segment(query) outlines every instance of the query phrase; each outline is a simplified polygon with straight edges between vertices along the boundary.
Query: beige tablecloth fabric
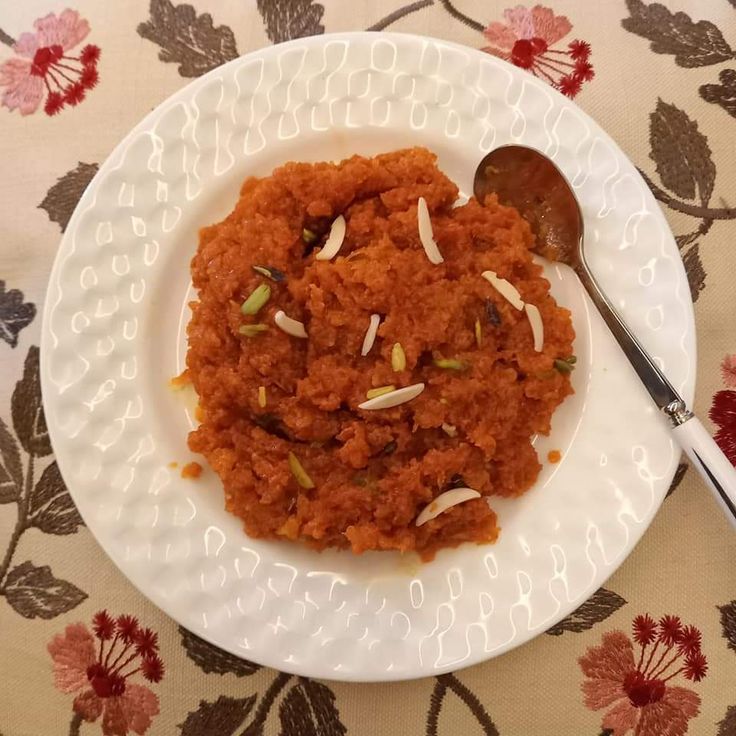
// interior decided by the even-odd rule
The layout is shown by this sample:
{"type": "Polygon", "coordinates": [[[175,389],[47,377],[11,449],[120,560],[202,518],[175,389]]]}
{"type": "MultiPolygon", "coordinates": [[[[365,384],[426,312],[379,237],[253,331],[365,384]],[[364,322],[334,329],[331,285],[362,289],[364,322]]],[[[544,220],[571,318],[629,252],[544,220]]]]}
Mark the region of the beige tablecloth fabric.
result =
{"type": "MultiPolygon", "coordinates": [[[[72,710],[74,696],[55,688],[48,643],[76,621],[90,626],[93,614],[104,607],[114,614],[131,613],[157,632],[167,675],[151,688],[159,701],[149,734],[227,734],[244,732],[274,734],[490,734],[542,736],[602,733],[605,710],[594,710],[584,703],[579,658],[617,628],[629,635],[635,614],[674,614],[699,628],[710,670],[702,682],[672,681],[697,693],[700,713],[685,723],[692,734],[736,734],[736,537],[698,476],[688,469],[640,544],[606,586],[597,603],[557,635],[546,634],[500,658],[444,678],[383,685],[304,682],[238,663],[189,638],[129,584],[102,552],[58,488],[47,497],[47,518],[18,533],[18,504],[7,489],[0,510],[0,558],[7,552],[5,569],[0,568],[0,733],[5,736],[113,732],[110,722],[81,723],[72,710]]],[[[11,410],[11,396],[26,367],[23,402],[34,404],[33,369],[47,279],[63,227],[84,184],[121,138],[150,110],[193,77],[223,60],[299,34],[365,29],[374,26],[444,38],[478,48],[488,44],[478,28],[503,20],[508,4],[494,0],[355,1],[265,0],[195,0],[189,12],[178,1],[18,0],[0,4],[0,63],[17,55],[11,45],[41,17],[71,8],[90,24],[86,42],[100,46],[99,83],[82,103],[50,118],[40,109],[27,116],[0,106],[0,338],[0,416],[9,428],[4,447],[22,434],[22,407],[11,410]],[[177,23],[196,32],[176,45],[177,23]],[[217,30],[209,34],[207,12],[217,30]]],[[[706,419],[717,392],[734,389],[736,369],[726,358],[736,352],[736,210],[736,73],[736,3],[732,0],[667,0],[666,7],[638,0],[568,0],[553,3],[554,14],[567,16],[573,28],[555,47],[563,50],[574,37],[590,42],[595,78],[585,84],[576,101],[603,126],[652,181],[673,231],[679,238],[693,288],[698,332],[698,384],[696,409],[706,419]]],[[[721,393],[714,403],[724,445],[736,430],[735,396],[721,393]]],[[[638,723],[641,734],[671,733],[678,716],[671,714],[652,725],[638,723]]],[[[52,458],[39,450],[36,478],[52,458]]],[[[0,489],[13,482],[0,472],[0,489]]]]}

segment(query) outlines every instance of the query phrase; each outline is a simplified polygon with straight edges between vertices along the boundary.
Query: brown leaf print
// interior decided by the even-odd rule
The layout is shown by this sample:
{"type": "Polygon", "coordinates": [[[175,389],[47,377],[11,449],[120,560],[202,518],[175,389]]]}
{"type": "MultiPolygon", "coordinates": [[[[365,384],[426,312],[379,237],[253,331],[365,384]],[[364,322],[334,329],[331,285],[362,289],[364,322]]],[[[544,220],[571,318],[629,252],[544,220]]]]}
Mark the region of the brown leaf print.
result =
{"type": "Polygon", "coordinates": [[[76,533],[79,527],[84,523],[65,485],[58,468],[57,463],[54,459],[44,470],[29,499],[29,523],[47,534],[66,535],[76,533]]]}
{"type": "Polygon", "coordinates": [[[234,35],[231,29],[226,25],[214,26],[212,16],[208,13],[197,14],[196,10],[189,4],[174,5],[170,0],[150,0],[150,19],[138,25],[137,31],[140,36],[160,46],[159,58],[162,62],[179,64],[178,71],[181,76],[189,78],[199,76],[239,56],[234,35]]]}
{"type": "Polygon", "coordinates": [[[187,656],[199,666],[205,673],[228,674],[233,674],[239,677],[250,675],[256,672],[260,666],[247,660],[235,656],[209,643],[180,626],[179,631],[187,656]]]}
{"type": "Polygon", "coordinates": [[[240,736],[264,736],[264,726],[270,712],[277,698],[286,685],[292,680],[292,675],[280,671],[272,681],[259,702],[253,719],[240,736]]]}
{"type": "Polygon", "coordinates": [[[279,712],[282,736],[289,736],[294,733],[303,736],[342,736],[348,732],[340,720],[339,713],[335,705],[335,697],[332,691],[326,685],[301,677],[299,684],[291,688],[280,705],[279,712]]]}
{"type": "Polygon", "coordinates": [[[695,22],[684,12],[671,13],[664,5],[657,3],[646,5],[640,0],[626,0],[630,16],[622,20],[622,25],[626,30],[649,40],[653,53],[674,55],[676,64],[688,68],[697,67],[719,63],[728,60],[734,56],[734,52],[726,41],[718,28],[711,22],[704,20],[695,22]]]}
{"type": "Polygon", "coordinates": [[[417,0],[414,2],[399,8],[393,11],[366,29],[368,31],[379,31],[384,30],[392,24],[401,19],[426,7],[432,6],[435,0],[417,0]]]}
{"type": "Polygon", "coordinates": [[[32,303],[24,303],[22,292],[16,289],[12,289],[6,292],[5,287],[5,281],[0,280],[0,338],[14,348],[18,345],[18,333],[33,321],[36,314],[36,306],[32,303]]]}
{"type": "Polygon", "coordinates": [[[581,606],[571,614],[550,628],[546,633],[555,636],[562,635],[565,631],[577,633],[588,630],[598,623],[606,619],[627,602],[627,601],[614,592],[601,587],[581,606]]]}
{"type": "Polygon", "coordinates": [[[10,503],[18,499],[23,481],[23,475],[19,451],[17,442],[2,419],[0,417],[0,504],[10,503]]]}
{"type": "Polygon", "coordinates": [[[285,41],[324,33],[324,27],[320,22],[324,13],[324,6],[311,0],[257,0],[257,7],[263,18],[268,38],[274,43],[279,43],[285,41]]]}
{"type": "Polygon", "coordinates": [[[10,571],[2,588],[2,592],[13,609],[22,616],[29,619],[39,618],[44,619],[51,619],[74,608],[88,597],[85,593],[69,582],[55,578],[48,566],[37,567],[27,560],[10,571]]]}
{"type": "Polygon", "coordinates": [[[197,710],[189,713],[185,721],[178,726],[183,736],[231,736],[241,726],[251,710],[256,700],[256,694],[239,700],[228,696],[221,696],[214,702],[201,701],[197,710]]]}
{"type": "Polygon", "coordinates": [[[90,164],[79,162],[76,168],[61,176],[49,190],[46,196],[38,207],[46,211],[51,221],[56,222],[60,227],[63,233],[65,231],[74,210],[83,193],[99,168],[97,163],[90,164]]]}
{"type": "Polygon", "coordinates": [[[728,648],[736,652],[736,599],[725,605],[717,607],[720,613],[720,617],[722,629],[722,635],[727,641],[728,648]]]}
{"type": "Polygon", "coordinates": [[[680,462],[678,466],[672,481],[668,490],[665,497],[669,497],[677,488],[683,479],[689,466],[684,462],[680,462]]]}
{"type": "Polygon", "coordinates": [[[680,197],[687,199],[695,199],[697,190],[701,204],[707,205],[713,190],[716,172],[707,139],[698,129],[697,123],[691,120],[685,112],[670,104],[658,99],[656,110],[650,114],[650,158],[655,162],[657,171],[665,187],[680,197]]]}
{"type": "MultiPolygon", "coordinates": [[[[435,686],[430,698],[430,708],[428,712],[426,726],[426,736],[438,736],[439,719],[445,700],[448,691],[454,692],[467,708],[485,736],[499,736],[498,730],[487,712],[475,694],[470,691],[453,673],[437,676],[435,686]]],[[[455,728],[446,730],[447,736],[456,733],[455,728]]]]}
{"type": "Polygon", "coordinates": [[[710,84],[702,85],[699,89],[701,97],[708,102],[716,104],[722,107],[731,117],[736,117],[736,69],[724,69],[719,74],[719,78],[720,84],[710,84]]]}
{"type": "Polygon", "coordinates": [[[25,359],[23,377],[17,383],[12,395],[11,404],[12,417],[16,435],[22,446],[26,452],[35,456],[46,456],[52,451],[42,404],[39,369],[39,350],[37,346],[31,346],[25,359]]]}
{"type": "MultiPolygon", "coordinates": [[[[732,706],[729,706],[723,719],[717,723],[718,729],[716,736],[736,736],[736,705],[732,706]]],[[[736,0],[732,1],[736,4],[736,0]]]]}
{"type": "Polygon", "coordinates": [[[699,254],[699,244],[695,244],[683,257],[683,262],[686,272],[688,280],[691,296],[693,303],[697,302],[701,291],[705,288],[706,273],[702,264],[699,254]]]}

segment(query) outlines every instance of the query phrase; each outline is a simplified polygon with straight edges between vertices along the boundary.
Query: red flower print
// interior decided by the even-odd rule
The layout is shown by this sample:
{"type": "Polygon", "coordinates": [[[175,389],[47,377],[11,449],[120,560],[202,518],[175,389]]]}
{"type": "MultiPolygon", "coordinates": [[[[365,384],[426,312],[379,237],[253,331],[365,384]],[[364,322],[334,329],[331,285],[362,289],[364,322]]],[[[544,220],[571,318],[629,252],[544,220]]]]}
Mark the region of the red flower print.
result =
{"type": "Polygon", "coordinates": [[[721,371],[723,380],[725,385],[730,388],[736,388],[736,354],[734,354],[725,356],[721,364],[721,371]]]}
{"type": "Polygon", "coordinates": [[[100,49],[93,45],[84,46],[79,56],[68,55],[69,51],[80,44],[90,32],[89,24],[75,11],[66,8],[58,17],[54,12],[34,22],[35,33],[24,32],[12,47],[17,56],[5,61],[0,67],[0,87],[4,87],[1,104],[11,110],[19,109],[23,116],[36,112],[46,93],[44,111],[51,116],[58,114],[66,105],[75,106],[85,98],[86,92],[98,83],[97,63],[100,56],[100,49]]]}
{"type": "Polygon", "coordinates": [[[664,733],[674,736],[681,736],[687,732],[689,720],[699,714],[700,696],[691,689],[672,685],[669,682],[679,675],[695,682],[702,680],[707,671],[707,661],[700,648],[701,632],[694,626],[683,626],[677,616],[665,616],[657,623],[647,614],[635,617],[632,628],[634,641],[639,648],[637,657],[633,641],[622,630],[604,633],[601,646],[591,647],[578,661],[586,678],[581,685],[586,706],[593,710],[608,708],[601,725],[603,730],[610,730],[614,736],[623,736],[631,731],[637,736],[658,736],[664,733]]]}
{"type": "Polygon", "coordinates": [[[713,437],[721,449],[732,464],[736,467],[736,391],[722,390],[714,395],[711,408],[708,416],[719,429],[713,437]]]}
{"type": "Polygon", "coordinates": [[[100,611],[93,617],[92,632],[81,622],[67,626],[64,634],[57,634],[47,647],[53,661],[55,685],[63,693],[78,693],[73,703],[73,710],[86,721],[93,722],[102,716],[102,731],[105,736],[125,736],[129,733],[144,734],[159,711],[158,697],[146,686],[130,682],[130,678],[138,672],[150,682],[160,682],[164,674],[164,665],[158,654],[157,635],[149,629],[141,630],[135,617],[121,616],[114,620],[106,611],[100,611]],[[141,650],[139,640],[145,642],[145,652],[141,650]]]}
{"type": "Polygon", "coordinates": [[[594,79],[594,68],[589,62],[591,48],[587,42],[579,40],[571,41],[564,50],[551,48],[573,29],[568,17],[555,15],[551,9],[538,4],[530,9],[520,5],[504,11],[505,23],[492,22],[483,32],[490,45],[483,50],[506,60],[548,81],[552,86],[571,98],[576,96],[585,82],[594,79]]]}

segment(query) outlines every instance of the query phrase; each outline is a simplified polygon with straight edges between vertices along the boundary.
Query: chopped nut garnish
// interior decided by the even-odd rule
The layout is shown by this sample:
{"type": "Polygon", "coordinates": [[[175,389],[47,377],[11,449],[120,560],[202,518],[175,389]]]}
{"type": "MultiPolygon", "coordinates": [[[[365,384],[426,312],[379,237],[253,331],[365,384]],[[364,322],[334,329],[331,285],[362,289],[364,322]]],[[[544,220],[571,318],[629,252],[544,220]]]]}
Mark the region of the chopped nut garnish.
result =
{"type": "Polygon", "coordinates": [[[479,319],[476,319],[475,322],[474,329],[476,344],[478,348],[482,348],[482,327],[479,319]]]}
{"type": "Polygon", "coordinates": [[[316,256],[316,260],[330,260],[337,254],[342,246],[345,237],[346,229],[346,222],[343,215],[340,215],[333,221],[329,235],[323,247],[316,256]]]}
{"type": "Polygon", "coordinates": [[[495,271],[485,271],[481,274],[496,290],[502,296],[516,309],[520,311],[524,308],[524,303],[518,291],[510,282],[505,279],[498,277],[495,271]]]}
{"type": "Polygon", "coordinates": [[[288,316],[280,309],[274,316],[274,321],[281,330],[292,336],[304,339],[308,337],[305,327],[303,323],[288,316]]]}
{"type": "Polygon", "coordinates": [[[243,325],[239,327],[239,333],[247,337],[254,337],[264,332],[268,329],[267,325],[258,323],[260,324],[243,325]]]}
{"type": "Polygon", "coordinates": [[[266,390],[265,386],[259,386],[258,391],[258,403],[261,408],[265,408],[267,403],[267,399],[266,390]]]}
{"type": "Polygon", "coordinates": [[[455,359],[436,359],[432,361],[437,368],[460,371],[467,369],[469,366],[468,362],[455,359]]]}
{"type": "Polygon", "coordinates": [[[306,489],[310,489],[316,486],[305,470],[296,456],[293,452],[288,452],[288,462],[290,470],[299,485],[306,489]]]}
{"type": "Polygon", "coordinates": [[[392,385],[385,386],[374,388],[367,391],[366,395],[367,399],[371,399],[391,392],[396,390],[396,386],[392,385]]]}
{"type": "Polygon", "coordinates": [[[261,284],[253,291],[243,303],[241,307],[241,312],[245,315],[254,315],[270,300],[271,290],[267,284],[261,284]]]}
{"type": "Polygon", "coordinates": [[[369,325],[366,331],[363,342],[361,352],[361,356],[366,357],[372,348],[376,338],[377,332],[380,322],[380,314],[372,314],[370,318],[369,325]]]}
{"type": "Polygon", "coordinates": [[[391,361],[393,372],[400,372],[406,369],[406,357],[402,345],[398,342],[393,345],[391,353],[391,361]]]}
{"type": "Polygon", "coordinates": [[[536,352],[542,352],[544,341],[544,327],[542,318],[539,309],[534,305],[528,303],[523,306],[532,331],[533,339],[533,347],[536,352]]]}
{"type": "Polygon", "coordinates": [[[417,206],[418,226],[420,240],[427,256],[432,264],[437,265],[443,262],[443,257],[434,238],[431,220],[426,201],[423,197],[419,197],[417,206]]]}
{"type": "Polygon", "coordinates": [[[575,360],[563,359],[554,359],[554,368],[560,373],[564,375],[571,373],[574,368],[574,363],[577,359],[573,356],[571,357],[575,360]]]}
{"type": "Polygon", "coordinates": [[[415,521],[415,526],[421,526],[427,522],[435,518],[445,511],[454,506],[472,499],[480,498],[481,494],[476,490],[468,488],[454,488],[440,494],[420,512],[415,521]]]}
{"type": "Polygon", "coordinates": [[[412,400],[418,396],[424,391],[425,383],[419,383],[392,391],[384,393],[359,404],[358,408],[365,410],[377,410],[391,408],[412,400]]]}

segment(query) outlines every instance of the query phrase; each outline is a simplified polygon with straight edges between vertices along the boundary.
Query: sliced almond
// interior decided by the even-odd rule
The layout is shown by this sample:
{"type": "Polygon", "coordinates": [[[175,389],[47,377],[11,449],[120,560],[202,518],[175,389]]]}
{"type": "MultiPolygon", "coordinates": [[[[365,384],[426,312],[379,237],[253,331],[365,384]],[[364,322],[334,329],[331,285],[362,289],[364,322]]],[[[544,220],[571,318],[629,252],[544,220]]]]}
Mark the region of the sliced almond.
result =
{"type": "Polygon", "coordinates": [[[510,282],[503,278],[499,278],[495,272],[491,271],[485,271],[481,274],[513,307],[520,311],[524,308],[524,303],[519,292],[510,282]]]}
{"type": "Polygon", "coordinates": [[[534,345],[534,350],[537,352],[541,352],[544,344],[544,327],[542,318],[538,308],[534,305],[527,303],[525,306],[525,311],[532,330],[534,345]]]}
{"type": "Polygon", "coordinates": [[[299,338],[306,339],[308,336],[305,327],[303,323],[288,316],[282,310],[278,310],[274,316],[274,322],[281,330],[290,335],[299,338]]]}
{"type": "Polygon", "coordinates": [[[446,423],[442,423],[441,428],[448,436],[452,438],[456,437],[457,433],[457,429],[455,425],[453,425],[446,423]]]}
{"type": "Polygon", "coordinates": [[[420,512],[416,519],[415,524],[418,527],[435,518],[445,511],[454,506],[469,500],[482,497],[480,493],[473,489],[465,487],[451,489],[442,493],[438,496],[420,512]]]}
{"type": "Polygon", "coordinates": [[[423,391],[425,387],[425,383],[419,383],[389,392],[368,400],[359,404],[358,408],[365,410],[374,410],[391,408],[410,401],[420,395],[423,391]]]}
{"type": "Polygon", "coordinates": [[[343,215],[339,215],[332,223],[329,235],[323,247],[316,256],[316,260],[331,260],[338,253],[342,246],[346,231],[346,222],[343,215]]]}
{"type": "Polygon", "coordinates": [[[362,346],[361,353],[362,356],[366,356],[372,348],[376,338],[377,332],[380,322],[380,314],[371,314],[369,326],[365,334],[362,346]]]}
{"type": "Polygon", "coordinates": [[[436,265],[442,263],[444,260],[434,239],[432,225],[426,201],[423,197],[419,197],[417,206],[418,228],[421,243],[430,262],[436,265]]]}

